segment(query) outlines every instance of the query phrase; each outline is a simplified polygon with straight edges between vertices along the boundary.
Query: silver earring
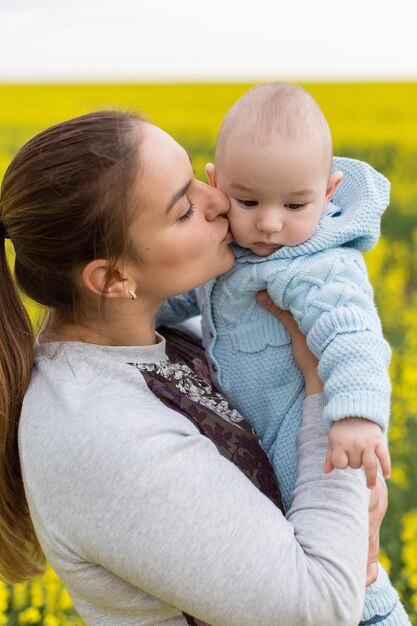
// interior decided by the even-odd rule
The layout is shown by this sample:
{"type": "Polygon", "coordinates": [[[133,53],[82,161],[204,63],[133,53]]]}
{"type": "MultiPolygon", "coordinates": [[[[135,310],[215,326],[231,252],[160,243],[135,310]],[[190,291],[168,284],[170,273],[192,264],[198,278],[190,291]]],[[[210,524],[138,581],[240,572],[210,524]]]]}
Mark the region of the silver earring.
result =
{"type": "Polygon", "coordinates": [[[137,298],[137,297],[136,293],[132,290],[128,290],[129,296],[130,294],[130,299],[132,300],[136,300],[137,298]]]}

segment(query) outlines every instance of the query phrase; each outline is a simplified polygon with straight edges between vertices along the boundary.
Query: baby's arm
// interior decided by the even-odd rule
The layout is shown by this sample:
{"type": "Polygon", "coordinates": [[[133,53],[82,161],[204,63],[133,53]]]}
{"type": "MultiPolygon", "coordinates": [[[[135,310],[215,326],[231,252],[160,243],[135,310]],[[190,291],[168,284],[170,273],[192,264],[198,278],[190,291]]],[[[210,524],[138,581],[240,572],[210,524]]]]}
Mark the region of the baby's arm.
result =
{"type": "Polygon", "coordinates": [[[384,478],[389,478],[391,470],[390,456],[380,426],[366,419],[358,417],[348,417],[333,423],[328,436],[328,446],[324,469],[324,473],[329,473],[334,469],[356,468],[363,467],[366,475],[368,488],[372,489],[376,486],[377,470],[377,458],[379,461],[384,478]]]}
{"type": "Polygon", "coordinates": [[[373,291],[368,279],[366,268],[362,255],[355,250],[347,248],[337,248],[294,260],[285,272],[274,276],[272,262],[270,266],[270,275],[267,279],[269,293],[277,305],[290,310],[307,338],[308,345],[319,360],[319,374],[323,381],[326,398],[324,418],[330,430],[328,461],[325,468],[330,471],[332,461],[336,461],[335,467],[359,466],[363,463],[372,464],[367,474],[369,484],[374,484],[373,467],[378,457],[385,476],[389,474],[389,457],[382,436],[387,427],[389,414],[390,383],[387,369],[390,353],[389,347],[383,337],[380,323],[373,299],[373,291]],[[345,444],[341,443],[346,438],[345,444]]]}

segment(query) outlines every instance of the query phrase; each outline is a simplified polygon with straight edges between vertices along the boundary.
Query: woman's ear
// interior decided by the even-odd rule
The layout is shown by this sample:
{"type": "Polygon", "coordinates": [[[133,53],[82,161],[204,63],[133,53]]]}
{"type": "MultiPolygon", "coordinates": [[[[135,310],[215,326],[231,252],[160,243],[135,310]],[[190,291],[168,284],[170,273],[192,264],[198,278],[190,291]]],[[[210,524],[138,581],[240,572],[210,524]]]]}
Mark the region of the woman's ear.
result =
{"type": "Polygon", "coordinates": [[[104,259],[95,259],[86,265],[82,273],[82,279],[85,287],[96,295],[111,298],[124,298],[128,297],[127,279],[123,277],[118,269],[113,270],[109,277],[109,262],[104,259]]]}
{"type": "Polygon", "coordinates": [[[205,167],[205,170],[209,185],[212,187],[217,188],[216,178],[215,167],[212,163],[207,163],[205,167]]]}
{"type": "Polygon", "coordinates": [[[326,192],[326,199],[327,204],[331,200],[336,190],[340,184],[343,178],[343,174],[340,170],[332,173],[328,181],[326,192]]]}

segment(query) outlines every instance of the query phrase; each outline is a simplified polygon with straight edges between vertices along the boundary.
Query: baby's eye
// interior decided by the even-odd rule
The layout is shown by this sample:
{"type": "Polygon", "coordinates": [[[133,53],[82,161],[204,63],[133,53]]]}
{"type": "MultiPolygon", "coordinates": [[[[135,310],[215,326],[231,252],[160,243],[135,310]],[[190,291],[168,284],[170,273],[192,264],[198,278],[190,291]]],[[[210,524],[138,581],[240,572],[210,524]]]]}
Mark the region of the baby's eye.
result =
{"type": "Polygon", "coordinates": [[[238,202],[243,206],[250,208],[258,205],[258,201],[254,200],[237,199],[238,202]]]}
{"type": "Polygon", "coordinates": [[[305,204],[292,203],[284,205],[287,208],[293,211],[295,211],[303,208],[307,205],[305,204]]]}

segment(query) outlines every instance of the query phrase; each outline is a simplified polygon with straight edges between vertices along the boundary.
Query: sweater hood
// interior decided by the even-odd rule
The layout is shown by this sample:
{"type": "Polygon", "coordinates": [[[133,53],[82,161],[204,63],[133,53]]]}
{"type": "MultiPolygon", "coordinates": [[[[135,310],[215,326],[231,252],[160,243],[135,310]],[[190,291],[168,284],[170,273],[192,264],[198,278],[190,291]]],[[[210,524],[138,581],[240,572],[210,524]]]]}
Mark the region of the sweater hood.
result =
{"type": "Polygon", "coordinates": [[[356,248],[361,251],[369,251],[374,247],[380,235],[381,217],[389,202],[390,183],[386,178],[367,163],[354,159],[333,157],[333,171],[342,171],[344,176],[327,210],[323,213],[316,230],[310,239],[295,246],[284,246],[268,257],[258,256],[251,251],[234,244],[234,250],[237,262],[259,262],[271,259],[282,258],[290,258],[313,253],[323,250],[340,246],[356,248]]]}

